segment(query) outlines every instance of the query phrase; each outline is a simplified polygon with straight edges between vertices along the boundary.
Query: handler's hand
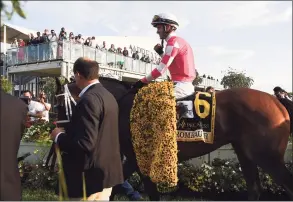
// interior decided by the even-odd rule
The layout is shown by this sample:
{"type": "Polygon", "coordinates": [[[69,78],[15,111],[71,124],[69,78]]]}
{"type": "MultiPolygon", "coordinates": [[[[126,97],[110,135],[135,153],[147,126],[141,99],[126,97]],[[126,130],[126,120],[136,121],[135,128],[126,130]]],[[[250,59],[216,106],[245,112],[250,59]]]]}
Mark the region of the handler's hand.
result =
{"type": "Polygon", "coordinates": [[[64,132],[64,130],[60,128],[57,128],[57,127],[51,132],[50,137],[54,142],[55,140],[55,139],[58,133],[64,132]]]}

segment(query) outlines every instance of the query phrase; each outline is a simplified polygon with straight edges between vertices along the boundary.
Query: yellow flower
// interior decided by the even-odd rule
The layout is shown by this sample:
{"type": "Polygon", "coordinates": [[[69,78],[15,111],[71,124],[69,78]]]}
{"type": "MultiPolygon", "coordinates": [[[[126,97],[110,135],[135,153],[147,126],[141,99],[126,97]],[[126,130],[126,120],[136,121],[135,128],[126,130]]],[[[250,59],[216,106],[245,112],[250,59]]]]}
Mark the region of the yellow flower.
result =
{"type": "Polygon", "coordinates": [[[170,186],[174,186],[178,183],[177,172],[177,163],[178,161],[177,152],[178,154],[176,136],[176,104],[174,94],[174,87],[172,82],[165,81],[163,82],[157,82],[151,83],[147,86],[139,90],[135,97],[133,106],[130,117],[133,147],[136,154],[138,165],[142,174],[149,176],[154,183],[161,184],[167,184],[170,186]]]}

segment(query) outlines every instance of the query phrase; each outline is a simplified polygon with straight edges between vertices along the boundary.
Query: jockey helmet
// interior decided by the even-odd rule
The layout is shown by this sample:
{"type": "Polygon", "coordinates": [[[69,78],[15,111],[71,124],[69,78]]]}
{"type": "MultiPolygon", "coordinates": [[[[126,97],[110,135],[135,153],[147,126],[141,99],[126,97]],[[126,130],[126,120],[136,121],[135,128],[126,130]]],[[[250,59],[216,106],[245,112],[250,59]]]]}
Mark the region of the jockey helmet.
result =
{"type": "Polygon", "coordinates": [[[176,28],[176,30],[179,26],[178,20],[177,19],[175,15],[167,13],[160,13],[162,14],[154,15],[154,16],[152,20],[152,23],[151,24],[155,27],[159,24],[165,24],[170,25],[176,28]]]}

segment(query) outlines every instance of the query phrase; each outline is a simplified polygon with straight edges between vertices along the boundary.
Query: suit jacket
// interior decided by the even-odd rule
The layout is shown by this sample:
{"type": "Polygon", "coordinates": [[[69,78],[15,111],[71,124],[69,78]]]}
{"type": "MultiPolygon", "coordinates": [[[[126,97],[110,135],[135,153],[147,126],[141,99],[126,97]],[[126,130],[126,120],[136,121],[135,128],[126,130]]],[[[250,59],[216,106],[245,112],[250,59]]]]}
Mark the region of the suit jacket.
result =
{"type": "MultiPolygon", "coordinates": [[[[286,98],[278,98],[278,99],[283,105],[287,110],[291,121],[292,119],[293,121],[293,101],[290,100],[286,98]]],[[[291,133],[293,129],[293,127],[292,129],[293,125],[292,127],[291,125],[291,133]]]]}
{"type": "Polygon", "coordinates": [[[1,189],[0,200],[10,200],[17,201],[21,200],[21,182],[19,173],[17,156],[22,135],[24,131],[27,111],[27,105],[21,100],[16,97],[10,95],[5,93],[1,89],[1,112],[0,110],[1,116],[0,125],[1,131],[1,162],[0,166],[1,176],[0,183],[1,181],[1,189]]]}
{"type": "Polygon", "coordinates": [[[112,187],[123,182],[123,178],[122,163],[120,157],[119,132],[118,129],[118,105],[113,95],[109,92],[99,83],[90,87],[81,97],[77,104],[70,123],[70,127],[67,128],[66,134],[60,134],[57,140],[57,144],[58,144],[62,153],[63,165],[69,197],[83,197],[82,178],[82,172],[84,172],[85,176],[87,195],[88,196],[94,193],[102,191],[103,189],[112,187]]]}

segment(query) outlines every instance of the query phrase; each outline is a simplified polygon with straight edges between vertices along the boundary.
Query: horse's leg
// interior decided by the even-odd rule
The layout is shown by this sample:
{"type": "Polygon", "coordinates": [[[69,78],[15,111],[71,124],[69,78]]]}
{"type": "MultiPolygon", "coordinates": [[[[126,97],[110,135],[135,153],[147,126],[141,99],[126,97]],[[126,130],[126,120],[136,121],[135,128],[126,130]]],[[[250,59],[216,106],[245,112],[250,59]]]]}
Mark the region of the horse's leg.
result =
{"type": "MultiPolygon", "coordinates": [[[[123,172],[124,180],[130,179],[129,178],[134,172],[138,171],[138,167],[136,163],[137,162],[129,161],[131,160],[126,160],[123,164],[123,172]]],[[[110,200],[111,201],[113,201],[116,194],[121,192],[120,191],[121,186],[120,184],[115,186],[114,186],[111,193],[110,200]]]]}
{"type": "Polygon", "coordinates": [[[125,179],[127,179],[136,171],[139,175],[144,186],[144,189],[146,193],[149,197],[151,201],[158,201],[160,200],[160,196],[158,190],[157,192],[157,188],[156,184],[151,181],[149,177],[146,177],[142,175],[137,164],[136,157],[134,152],[133,149],[128,149],[126,156],[128,158],[126,158],[129,164],[131,164],[131,166],[127,166],[127,165],[125,162],[124,166],[124,170],[123,168],[125,179]]]}
{"type": "Polygon", "coordinates": [[[160,201],[160,195],[157,189],[157,188],[156,184],[152,182],[150,178],[146,176],[143,176],[139,171],[139,174],[142,180],[144,187],[145,193],[149,196],[149,200],[152,201],[160,201]]]}
{"type": "Polygon", "coordinates": [[[240,145],[236,144],[232,144],[233,147],[238,158],[246,183],[247,186],[248,200],[254,201],[259,200],[261,190],[261,186],[259,176],[259,172],[256,164],[249,159],[245,154],[243,150],[240,145]]]}
{"type": "Polygon", "coordinates": [[[293,176],[290,172],[286,167],[283,158],[282,158],[271,151],[272,152],[267,152],[265,155],[267,156],[259,156],[258,159],[258,165],[265,171],[274,179],[276,183],[283,186],[291,200],[293,201],[293,176]]]}
{"type": "Polygon", "coordinates": [[[140,171],[136,161],[137,160],[134,159],[130,160],[126,160],[126,161],[123,166],[124,179],[126,180],[135,172],[137,172],[139,175],[144,186],[145,193],[148,195],[150,200],[153,201],[158,201],[160,200],[160,196],[158,191],[157,188],[156,184],[151,181],[149,177],[143,176],[140,171]]]}

